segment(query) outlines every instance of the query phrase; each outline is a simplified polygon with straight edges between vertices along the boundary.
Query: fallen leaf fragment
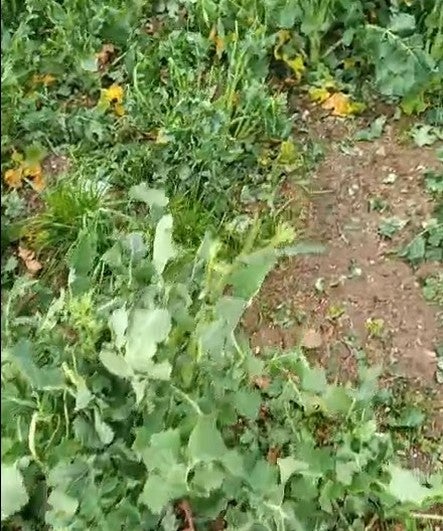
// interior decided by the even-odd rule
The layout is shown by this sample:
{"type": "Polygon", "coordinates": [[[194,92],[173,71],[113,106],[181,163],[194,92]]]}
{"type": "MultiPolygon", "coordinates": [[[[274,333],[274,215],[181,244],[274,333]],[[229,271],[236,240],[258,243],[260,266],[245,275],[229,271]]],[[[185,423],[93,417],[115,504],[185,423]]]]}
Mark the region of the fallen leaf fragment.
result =
{"type": "Polygon", "coordinates": [[[183,529],[183,531],[195,531],[195,528],[193,519],[192,510],[188,501],[186,500],[182,500],[178,505],[178,509],[182,512],[185,525],[183,529]]]}
{"type": "Polygon", "coordinates": [[[35,257],[35,252],[31,250],[24,247],[18,246],[18,255],[20,259],[24,262],[25,266],[29,273],[33,275],[42,269],[42,265],[35,257]]]}
{"type": "Polygon", "coordinates": [[[209,36],[209,40],[214,43],[216,51],[217,58],[221,58],[222,55],[225,49],[225,41],[223,37],[224,36],[219,35],[215,26],[214,26],[211,31],[209,36]]]}
{"type": "Polygon", "coordinates": [[[330,110],[332,115],[335,116],[346,117],[357,113],[362,111],[364,107],[362,103],[353,102],[349,96],[341,92],[336,92],[323,102],[322,107],[326,110],[330,110]]]}
{"type": "Polygon", "coordinates": [[[105,43],[102,47],[102,49],[96,55],[99,65],[102,68],[106,66],[107,64],[112,58],[115,53],[115,49],[114,45],[109,43],[105,43]]]}
{"type": "Polygon", "coordinates": [[[310,87],[308,91],[309,96],[311,100],[312,101],[316,103],[322,103],[326,101],[330,96],[330,92],[324,87],[310,87]]]}
{"type": "Polygon", "coordinates": [[[272,466],[273,465],[277,464],[277,460],[280,456],[280,448],[275,446],[273,446],[268,449],[267,458],[268,464],[269,462],[272,466]]]}
{"type": "Polygon", "coordinates": [[[22,181],[23,173],[22,168],[18,168],[14,169],[7,169],[4,175],[4,180],[7,185],[12,188],[16,189],[21,187],[22,185],[22,181]]]}
{"type": "Polygon", "coordinates": [[[262,390],[266,390],[269,386],[271,382],[269,377],[265,376],[255,376],[252,381],[258,388],[262,390]]]}
{"type": "Polygon", "coordinates": [[[56,79],[54,75],[48,74],[35,74],[32,79],[32,82],[34,86],[40,84],[44,85],[45,86],[49,86],[55,83],[56,79]]]}
{"type": "Polygon", "coordinates": [[[315,349],[320,348],[323,343],[323,341],[321,333],[313,329],[309,329],[304,332],[302,338],[301,345],[308,349],[315,349]]]}

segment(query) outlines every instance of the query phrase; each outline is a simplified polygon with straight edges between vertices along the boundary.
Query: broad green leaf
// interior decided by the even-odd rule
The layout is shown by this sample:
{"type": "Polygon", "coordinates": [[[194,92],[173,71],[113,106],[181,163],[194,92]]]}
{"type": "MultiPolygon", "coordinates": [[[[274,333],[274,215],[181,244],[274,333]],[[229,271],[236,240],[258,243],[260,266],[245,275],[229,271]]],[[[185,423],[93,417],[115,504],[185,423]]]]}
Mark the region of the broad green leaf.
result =
{"type": "Polygon", "coordinates": [[[53,512],[58,514],[58,516],[62,515],[65,517],[72,517],[75,513],[78,507],[78,501],[75,499],[65,494],[62,490],[57,488],[57,489],[52,490],[50,495],[48,499],[48,503],[51,507],[53,512]]]}
{"type": "Polygon", "coordinates": [[[166,215],[161,218],[156,227],[153,248],[153,265],[160,276],[163,272],[167,263],[176,256],[176,253],[172,238],[173,219],[171,215],[166,215]]]}
{"type": "Polygon", "coordinates": [[[150,473],[139,498],[139,503],[145,504],[154,514],[158,514],[172,501],[184,496],[187,491],[187,467],[181,464],[175,464],[166,472],[161,474],[157,473],[150,473]]]}
{"type": "Polygon", "coordinates": [[[259,411],[261,403],[261,397],[259,392],[254,390],[240,389],[242,390],[237,391],[233,397],[233,404],[239,414],[249,419],[253,420],[257,418],[259,411]]]}
{"type": "Polygon", "coordinates": [[[398,232],[404,228],[408,222],[408,220],[404,220],[397,217],[391,217],[389,218],[383,218],[379,223],[378,230],[379,234],[387,238],[391,238],[398,232]]]}
{"type": "Polygon", "coordinates": [[[33,388],[40,390],[49,390],[64,389],[65,387],[63,375],[60,369],[55,367],[39,367],[33,362],[34,350],[32,343],[26,339],[21,339],[12,349],[10,359],[18,368],[23,376],[30,384],[33,388]]]}
{"type": "Polygon", "coordinates": [[[426,243],[425,238],[421,235],[417,235],[419,236],[414,237],[412,241],[401,251],[400,256],[401,256],[414,263],[417,263],[425,258],[426,247],[426,243]]]}
{"type": "Polygon", "coordinates": [[[141,451],[142,458],[145,463],[148,470],[153,470],[158,469],[163,470],[167,469],[175,464],[179,461],[181,444],[179,429],[170,429],[153,434],[151,437],[149,446],[141,451]]]}
{"type": "Polygon", "coordinates": [[[153,189],[148,187],[146,183],[140,183],[140,184],[132,186],[129,191],[129,197],[134,200],[146,203],[150,207],[155,206],[162,207],[166,207],[169,201],[163,190],[153,189]]]}
{"type": "Polygon", "coordinates": [[[125,236],[122,242],[123,246],[130,255],[131,259],[134,263],[138,263],[145,257],[147,252],[147,248],[144,241],[144,237],[143,233],[139,232],[131,232],[125,236]]]}
{"type": "Polygon", "coordinates": [[[280,479],[282,484],[285,484],[290,477],[296,472],[302,472],[308,470],[309,466],[305,463],[292,457],[293,456],[289,456],[284,458],[280,458],[276,461],[280,470],[280,479]]]}
{"type": "Polygon", "coordinates": [[[371,400],[375,395],[377,391],[378,387],[378,379],[380,375],[381,371],[380,367],[376,366],[372,367],[366,367],[360,370],[360,387],[355,391],[355,395],[358,400],[365,401],[371,400]]]}
{"type": "Polygon", "coordinates": [[[324,369],[315,367],[311,368],[307,366],[303,368],[301,381],[303,389],[314,393],[323,393],[327,388],[327,383],[324,369]]]}
{"type": "Polygon", "coordinates": [[[88,72],[97,72],[98,70],[98,60],[96,56],[95,55],[91,55],[85,57],[80,60],[80,65],[82,69],[88,72]]]}
{"type": "Polygon", "coordinates": [[[102,350],[99,355],[100,360],[107,370],[112,374],[121,378],[127,379],[133,376],[133,372],[125,359],[120,355],[108,350],[102,350]]]}
{"type": "Polygon", "coordinates": [[[192,486],[197,488],[199,491],[203,491],[207,495],[212,491],[218,489],[222,484],[225,477],[225,473],[217,466],[212,463],[205,463],[197,466],[194,471],[194,475],[192,481],[192,486]]]}
{"type": "Polygon", "coordinates": [[[385,115],[381,115],[373,121],[369,127],[365,129],[358,131],[355,136],[356,140],[361,141],[369,141],[382,137],[383,129],[387,119],[385,115]]]}
{"type": "Polygon", "coordinates": [[[170,380],[172,370],[172,366],[169,361],[163,361],[159,363],[154,363],[149,360],[146,365],[145,371],[147,376],[151,379],[156,380],[161,380],[166,381],[170,380]]]}
{"type": "Polygon", "coordinates": [[[433,490],[422,486],[413,472],[392,465],[390,468],[391,479],[387,489],[389,493],[402,503],[412,503],[415,505],[420,505],[429,497],[434,494],[433,490]]]}
{"type": "Polygon", "coordinates": [[[241,260],[237,269],[233,272],[228,280],[228,284],[232,286],[234,296],[249,300],[257,293],[267,275],[273,267],[276,262],[276,253],[272,250],[261,250],[242,259],[241,260]]]}
{"type": "Polygon", "coordinates": [[[95,231],[90,229],[83,229],[80,233],[74,246],[68,254],[68,266],[75,271],[76,275],[81,276],[85,276],[89,274],[93,268],[97,253],[97,235],[95,231]]]}
{"type": "Polygon", "coordinates": [[[48,485],[52,487],[56,487],[59,486],[66,489],[68,485],[73,482],[77,484],[81,482],[82,478],[87,478],[89,467],[87,463],[81,458],[74,458],[74,462],[64,461],[59,461],[50,471],[47,477],[48,485]]]}
{"type": "Polygon", "coordinates": [[[438,135],[435,128],[429,125],[423,125],[413,129],[412,133],[412,137],[416,145],[420,147],[433,145],[432,144],[438,139],[438,135]]]}
{"type": "Polygon", "coordinates": [[[237,477],[243,477],[245,472],[244,471],[244,460],[242,455],[236,450],[229,450],[222,456],[221,461],[225,468],[233,475],[237,477]]]}
{"type": "Polygon", "coordinates": [[[130,316],[127,333],[126,352],[126,360],[130,367],[134,370],[142,372],[147,372],[152,364],[147,363],[156,353],[158,343],[166,340],[171,329],[171,317],[169,313],[166,309],[135,309],[130,316]]]}
{"type": "Polygon", "coordinates": [[[254,491],[262,494],[269,493],[277,484],[277,468],[271,465],[263,459],[259,459],[247,477],[247,480],[254,491]]]}
{"type": "Polygon", "coordinates": [[[351,485],[354,474],[359,471],[359,467],[356,463],[351,461],[349,462],[345,462],[337,461],[335,467],[337,480],[341,483],[345,485],[351,485]]]}
{"type": "Polygon", "coordinates": [[[29,497],[24,484],[22,475],[18,468],[14,465],[1,463],[1,519],[2,521],[19,511],[28,501],[29,497]]]}
{"type": "Polygon", "coordinates": [[[406,13],[397,13],[392,15],[390,21],[389,28],[392,32],[399,33],[410,32],[414,30],[416,25],[415,18],[413,15],[406,13]]]}
{"type": "Polygon", "coordinates": [[[96,408],[94,411],[94,424],[96,432],[99,438],[103,445],[107,445],[111,443],[114,438],[114,433],[111,427],[103,421],[100,414],[96,408]]]}
{"type": "Polygon", "coordinates": [[[227,450],[221,435],[216,426],[216,422],[213,416],[207,415],[200,415],[197,419],[196,424],[190,435],[188,445],[188,453],[192,462],[209,462],[214,460],[221,459],[227,450]]]}
{"type": "Polygon", "coordinates": [[[328,412],[334,414],[338,414],[340,413],[344,414],[348,412],[350,407],[352,403],[352,399],[347,392],[345,388],[332,385],[329,385],[323,397],[325,406],[328,412]]]}

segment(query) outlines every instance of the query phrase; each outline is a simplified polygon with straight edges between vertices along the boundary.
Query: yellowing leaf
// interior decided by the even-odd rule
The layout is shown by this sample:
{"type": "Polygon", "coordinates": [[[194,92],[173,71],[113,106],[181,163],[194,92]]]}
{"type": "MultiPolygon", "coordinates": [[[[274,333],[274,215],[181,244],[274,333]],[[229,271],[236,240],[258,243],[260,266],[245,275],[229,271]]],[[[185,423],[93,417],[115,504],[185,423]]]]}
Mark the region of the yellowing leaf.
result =
{"type": "Polygon", "coordinates": [[[5,172],[4,176],[4,180],[7,185],[12,188],[20,188],[22,185],[22,179],[23,173],[21,168],[16,168],[18,169],[9,169],[5,172]]]}
{"type": "Polygon", "coordinates": [[[38,271],[42,269],[42,264],[36,260],[35,256],[35,252],[24,247],[19,246],[18,250],[18,254],[19,258],[21,258],[24,263],[27,270],[33,275],[37,273],[38,271]]]}
{"type": "Polygon", "coordinates": [[[42,76],[41,81],[43,85],[48,86],[53,85],[51,84],[55,83],[56,79],[53,75],[49,74],[46,74],[42,76]]]}
{"type": "Polygon", "coordinates": [[[33,178],[42,174],[42,169],[40,164],[38,163],[28,164],[26,162],[23,166],[23,172],[25,177],[29,177],[33,178]]]}
{"type": "Polygon", "coordinates": [[[217,30],[215,26],[214,26],[211,31],[209,36],[209,40],[213,42],[215,45],[216,53],[218,58],[220,58],[225,48],[225,41],[223,37],[217,33],[217,30]]]}
{"type": "Polygon", "coordinates": [[[280,152],[278,158],[278,162],[285,165],[292,165],[298,162],[300,158],[299,152],[294,142],[290,140],[286,141],[283,141],[280,146],[280,152]]]}
{"type": "Polygon", "coordinates": [[[42,174],[41,173],[39,174],[34,176],[32,183],[33,188],[38,192],[41,192],[45,187],[46,183],[44,178],[42,174]]]}
{"type": "Polygon", "coordinates": [[[306,68],[304,62],[302,55],[296,55],[294,58],[290,59],[285,55],[287,54],[283,54],[283,59],[285,63],[289,66],[294,73],[297,80],[300,80],[301,77],[306,68]]]}
{"type": "Polygon", "coordinates": [[[283,58],[282,54],[280,52],[281,49],[284,44],[288,42],[291,38],[291,33],[287,30],[280,30],[277,34],[277,41],[276,45],[274,49],[274,57],[278,60],[282,60],[283,58]]]}
{"type": "Polygon", "coordinates": [[[343,61],[343,66],[345,70],[348,70],[353,68],[356,64],[356,59],[351,57],[349,58],[345,58],[343,61]]]}
{"type": "Polygon", "coordinates": [[[125,113],[125,109],[123,105],[119,103],[116,103],[114,106],[114,113],[118,116],[120,117],[124,115],[125,113]]]}
{"type": "Polygon", "coordinates": [[[11,156],[11,160],[15,163],[17,164],[21,164],[23,161],[23,155],[20,153],[14,150],[11,156]]]}
{"type": "Polygon", "coordinates": [[[45,86],[49,86],[55,83],[56,79],[53,75],[49,74],[35,74],[32,79],[33,86],[34,85],[36,85],[41,84],[45,86]]]}
{"type": "Polygon", "coordinates": [[[42,191],[45,186],[45,181],[42,173],[42,169],[40,163],[35,163],[31,164],[25,163],[23,166],[23,172],[24,176],[31,179],[31,183],[33,187],[36,191],[42,191]]]}
{"type": "Polygon", "coordinates": [[[349,96],[341,92],[337,92],[330,96],[327,100],[323,102],[322,107],[327,110],[330,110],[332,115],[344,117],[352,115],[362,111],[365,107],[363,103],[352,102],[349,96]]]}
{"type": "Polygon", "coordinates": [[[311,100],[312,101],[318,103],[322,103],[327,100],[330,96],[330,92],[324,87],[318,88],[320,87],[310,87],[308,91],[309,96],[311,100]]]}

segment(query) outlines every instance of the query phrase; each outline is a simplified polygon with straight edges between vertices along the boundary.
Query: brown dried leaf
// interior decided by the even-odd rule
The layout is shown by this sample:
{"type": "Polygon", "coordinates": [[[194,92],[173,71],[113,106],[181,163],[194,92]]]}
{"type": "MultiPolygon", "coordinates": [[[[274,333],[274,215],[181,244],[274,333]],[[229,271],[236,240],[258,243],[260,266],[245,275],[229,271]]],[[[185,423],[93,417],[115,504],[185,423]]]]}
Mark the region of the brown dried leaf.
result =
{"type": "Polygon", "coordinates": [[[267,456],[267,460],[270,464],[275,465],[277,462],[277,460],[280,456],[280,448],[276,447],[270,447],[268,450],[267,456]]]}
{"type": "Polygon", "coordinates": [[[42,264],[35,258],[35,252],[24,247],[19,246],[18,251],[18,255],[20,259],[24,262],[26,268],[31,275],[34,275],[43,268],[42,264]]]}
{"type": "Polygon", "coordinates": [[[304,332],[301,342],[302,346],[308,349],[316,349],[321,347],[323,341],[321,333],[313,329],[309,329],[304,332]]]}
{"type": "Polygon", "coordinates": [[[96,55],[100,68],[104,68],[109,62],[113,57],[115,53],[115,48],[113,44],[107,43],[103,45],[101,50],[96,55]]]}
{"type": "Polygon", "coordinates": [[[269,386],[271,382],[269,377],[265,376],[255,376],[252,381],[258,388],[262,390],[266,390],[269,386]]]}
{"type": "Polygon", "coordinates": [[[183,500],[178,503],[178,509],[182,512],[185,525],[185,526],[182,531],[196,531],[196,529],[194,525],[193,515],[192,514],[192,510],[188,501],[187,500],[183,500]]]}

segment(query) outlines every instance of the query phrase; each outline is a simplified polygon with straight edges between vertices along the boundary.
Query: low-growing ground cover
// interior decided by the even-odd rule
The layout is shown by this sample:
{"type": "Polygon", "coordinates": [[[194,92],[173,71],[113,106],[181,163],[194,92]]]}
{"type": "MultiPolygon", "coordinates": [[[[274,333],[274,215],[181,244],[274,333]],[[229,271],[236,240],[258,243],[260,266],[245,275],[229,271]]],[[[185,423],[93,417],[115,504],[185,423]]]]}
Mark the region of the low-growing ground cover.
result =
{"type": "Polygon", "coordinates": [[[4,0],[2,6],[2,524],[5,529],[275,530],[384,529],[437,529],[442,523],[443,484],[441,410],[442,202],[441,142],[442,138],[443,2],[366,0],[224,1],[64,0],[4,0]]]}

